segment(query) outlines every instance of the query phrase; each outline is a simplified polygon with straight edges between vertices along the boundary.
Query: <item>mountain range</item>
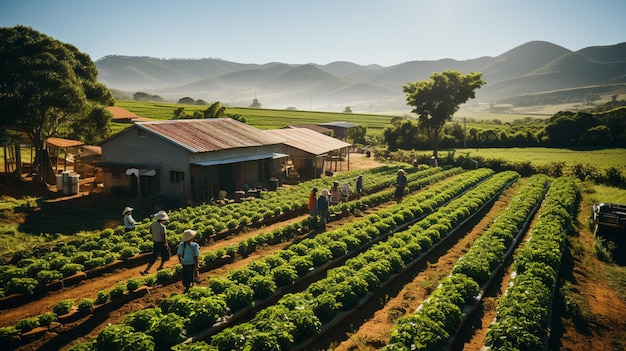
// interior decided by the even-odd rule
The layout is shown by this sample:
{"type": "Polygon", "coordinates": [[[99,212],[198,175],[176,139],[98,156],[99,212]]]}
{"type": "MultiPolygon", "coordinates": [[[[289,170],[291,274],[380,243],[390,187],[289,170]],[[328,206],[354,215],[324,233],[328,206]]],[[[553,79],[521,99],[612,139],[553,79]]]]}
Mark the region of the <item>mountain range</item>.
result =
{"type": "Polygon", "coordinates": [[[335,111],[349,107],[353,110],[383,110],[406,109],[406,102],[402,87],[405,83],[428,79],[432,73],[452,69],[463,73],[482,72],[485,85],[477,91],[474,102],[493,103],[511,102],[516,98],[532,95],[547,94],[576,90],[594,89],[607,92],[626,91],[626,42],[608,46],[594,46],[575,51],[544,41],[530,41],[495,57],[482,57],[461,61],[450,59],[426,61],[410,61],[391,66],[363,65],[340,61],[323,65],[313,64],[291,64],[276,62],[261,64],[246,64],[211,58],[197,59],[162,59],[147,57],[107,56],[95,61],[100,81],[119,94],[131,96],[136,92],[143,92],[159,96],[166,100],[175,101],[183,97],[235,106],[249,106],[255,98],[266,108],[307,110],[311,109],[335,111]]]}

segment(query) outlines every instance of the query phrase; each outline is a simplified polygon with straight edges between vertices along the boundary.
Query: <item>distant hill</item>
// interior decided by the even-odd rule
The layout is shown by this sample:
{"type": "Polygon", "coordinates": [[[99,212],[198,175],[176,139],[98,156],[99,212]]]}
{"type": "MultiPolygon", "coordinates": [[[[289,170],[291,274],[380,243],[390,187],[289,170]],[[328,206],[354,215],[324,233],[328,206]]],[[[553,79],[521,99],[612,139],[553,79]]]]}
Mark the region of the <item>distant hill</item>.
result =
{"type": "Polygon", "coordinates": [[[110,88],[130,94],[139,91],[157,95],[173,102],[184,96],[207,101],[217,101],[234,106],[248,106],[256,96],[265,108],[284,108],[342,110],[349,105],[354,110],[365,110],[375,106],[377,110],[394,109],[407,109],[402,87],[406,82],[427,79],[434,72],[456,69],[464,73],[481,72],[487,84],[477,91],[475,102],[498,103],[502,101],[512,102],[519,96],[544,93],[553,95],[560,90],[585,89],[610,85],[613,92],[623,86],[626,92],[626,42],[610,46],[588,47],[575,52],[545,41],[533,41],[521,45],[495,57],[483,57],[461,61],[446,59],[431,61],[411,61],[387,67],[376,65],[365,66],[343,61],[326,64],[289,64],[276,62],[264,64],[244,64],[216,59],[161,59],[144,57],[108,56],[96,61],[100,80],[110,88]]]}

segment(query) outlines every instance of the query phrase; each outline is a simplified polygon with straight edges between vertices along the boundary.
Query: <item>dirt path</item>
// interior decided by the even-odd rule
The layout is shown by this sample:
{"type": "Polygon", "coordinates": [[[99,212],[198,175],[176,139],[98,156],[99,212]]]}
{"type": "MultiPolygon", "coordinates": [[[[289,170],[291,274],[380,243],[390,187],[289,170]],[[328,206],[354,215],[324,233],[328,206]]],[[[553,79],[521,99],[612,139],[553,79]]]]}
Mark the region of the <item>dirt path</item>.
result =
{"type": "Polygon", "coordinates": [[[584,323],[564,313],[556,316],[553,328],[557,340],[553,342],[563,350],[581,351],[596,350],[605,350],[626,351],[626,298],[620,297],[607,279],[608,269],[618,269],[622,271],[626,268],[611,264],[600,262],[593,253],[595,237],[587,225],[592,203],[584,193],[577,222],[578,235],[574,235],[571,239],[571,269],[565,274],[565,278],[570,284],[570,290],[580,298],[580,304],[583,313],[587,315],[588,323],[584,323]]]}
{"type": "Polygon", "coordinates": [[[458,242],[435,262],[430,264],[425,270],[419,272],[414,279],[401,290],[399,294],[390,298],[383,308],[376,312],[372,318],[368,320],[352,333],[348,339],[333,346],[333,351],[375,350],[387,344],[389,340],[391,331],[397,318],[413,313],[417,308],[430,294],[436,287],[440,279],[449,275],[456,261],[468,250],[471,245],[484,231],[497,216],[507,207],[511,197],[516,191],[519,185],[515,185],[504,192],[480,221],[458,242]]]}

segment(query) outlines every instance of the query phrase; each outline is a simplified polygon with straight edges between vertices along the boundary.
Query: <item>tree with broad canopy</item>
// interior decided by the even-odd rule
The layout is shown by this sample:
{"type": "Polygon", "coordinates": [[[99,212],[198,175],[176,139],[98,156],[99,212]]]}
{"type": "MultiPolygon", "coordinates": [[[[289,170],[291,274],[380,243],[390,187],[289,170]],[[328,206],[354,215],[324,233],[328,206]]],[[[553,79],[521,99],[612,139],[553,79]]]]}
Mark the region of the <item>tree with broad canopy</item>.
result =
{"type": "Polygon", "coordinates": [[[406,95],[407,104],[415,108],[411,111],[419,116],[419,127],[426,135],[433,149],[433,156],[437,159],[439,143],[445,123],[451,120],[455,112],[457,112],[460,104],[464,103],[471,98],[475,98],[475,90],[479,88],[486,83],[481,79],[482,73],[473,72],[466,75],[461,73],[457,70],[448,70],[433,73],[429,79],[415,82],[408,82],[403,87],[403,91],[406,95]]]}
{"type": "Polygon", "coordinates": [[[0,98],[0,130],[13,130],[26,133],[31,141],[36,152],[34,168],[39,180],[46,176],[44,165],[48,158],[45,152],[45,140],[50,136],[82,138],[83,132],[90,141],[107,136],[109,130],[108,123],[112,117],[102,106],[113,106],[114,100],[111,93],[106,86],[97,81],[97,68],[88,55],[81,52],[74,46],[58,41],[27,26],[0,27],[0,98]]]}

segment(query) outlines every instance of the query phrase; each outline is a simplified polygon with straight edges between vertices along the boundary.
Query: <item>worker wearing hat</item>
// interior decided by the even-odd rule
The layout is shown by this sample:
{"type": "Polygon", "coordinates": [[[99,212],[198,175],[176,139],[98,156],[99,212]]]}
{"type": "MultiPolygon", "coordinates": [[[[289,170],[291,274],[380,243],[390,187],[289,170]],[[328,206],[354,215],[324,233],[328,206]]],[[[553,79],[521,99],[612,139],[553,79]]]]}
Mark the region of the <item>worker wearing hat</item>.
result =
{"type": "Polygon", "coordinates": [[[133,208],[129,207],[125,207],[122,213],[123,217],[124,226],[125,230],[123,231],[128,232],[134,230],[137,223],[132,216],[133,208]]]}
{"type": "Polygon", "coordinates": [[[177,255],[182,265],[182,282],[185,289],[184,291],[187,292],[189,288],[193,286],[198,277],[198,259],[200,252],[199,244],[194,241],[196,235],[196,231],[187,228],[183,233],[182,240],[178,246],[177,255]]]}
{"type": "Polygon", "coordinates": [[[399,169],[395,184],[396,188],[395,193],[395,199],[397,203],[401,203],[403,198],[405,188],[407,185],[407,179],[405,173],[403,169],[399,169]]]}
{"type": "Polygon", "coordinates": [[[161,258],[161,263],[157,270],[161,270],[163,268],[164,264],[170,257],[170,253],[167,239],[165,223],[169,218],[169,217],[165,211],[159,211],[158,213],[154,214],[155,220],[150,227],[150,232],[152,236],[153,244],[153,251],[145,270],[140,273],[143,275],[147,275],[150,269],[160,254],[161,258]]]}

